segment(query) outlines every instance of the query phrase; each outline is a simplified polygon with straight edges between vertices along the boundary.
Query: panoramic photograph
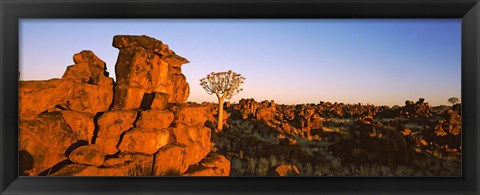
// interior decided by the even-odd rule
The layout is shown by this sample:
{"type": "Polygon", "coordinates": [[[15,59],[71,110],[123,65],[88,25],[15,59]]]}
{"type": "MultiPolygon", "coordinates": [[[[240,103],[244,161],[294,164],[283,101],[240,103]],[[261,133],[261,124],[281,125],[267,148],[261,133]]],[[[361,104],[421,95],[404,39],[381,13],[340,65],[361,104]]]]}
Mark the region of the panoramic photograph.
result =
{"type": "Polygon", "coordinates": [[[309,177],[462,177],[461,26],[461,19],[136,19],[20,19],[19,24],[19,82],[18,101],[19,115],[18,158],[20,176],[156,176],[309,177]]]}

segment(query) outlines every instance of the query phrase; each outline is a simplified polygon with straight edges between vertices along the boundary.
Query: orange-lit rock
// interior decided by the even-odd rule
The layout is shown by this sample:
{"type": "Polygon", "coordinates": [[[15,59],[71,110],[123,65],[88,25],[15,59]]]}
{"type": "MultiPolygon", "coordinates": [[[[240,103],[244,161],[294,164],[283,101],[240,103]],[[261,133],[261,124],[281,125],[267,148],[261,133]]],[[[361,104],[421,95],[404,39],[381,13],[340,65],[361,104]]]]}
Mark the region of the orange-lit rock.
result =
{"type": "Polygon", "coordinates": [[[53,176],[151,176],[151,163],[153,160],[153,155],[136,155],[129,155],[131,160],[127,161],[122,164],[111,166],[100,167],[78,164],[70,164],[63,167],[59,170],[50,175],[53,176]]]}
{"type": "Polygon", "coordinates": [[[186,160],[186,147],[184,146],[170,144],[166,146],[161,148],[155,155],[155,159],[154,166],[155,175],[160,176],[166,175],[177,172],[181,174],[187,172],[188,166],[186,160]]]}
{"type": "Polygon", "coordinates": [[[153,52],[137,46],[121,49],[115,67],[116,76],[118,85],[126,85],[130,87],[135,87],[144,88],[148,92],[152,92],[160,86],[173,85],[173,75],[171,72],[171,66],[166,62],[160,59],[162,58],[153,52]]]}
{"type": "Polygon", "coordinates": [[[301,173],[295,165],[287,164],[280,164],[272,169],[269,173],[270,176],[297,176],[301,173]]]}
{"type": "Polygon", "coordinates": [[[128,171],[129,171],[128,167],[122,166],[120,166],[101,168],[94,166],[85,165],[81,164],[70,164],[61,168],[61,169],[54,173],[49,176],[128,176],[128,171]]]}
{"type": "Polygon", "coordinates": [[[215,176],[229,176],[230,172],[230,162],[229,160],[225,158],[225,156],[218,154],[214,154],[212,155],[207,157],[201,161],[200,162],[199,164],[204,167],[211,168],[214,170],[215,176]]]}
{"type": "Polygon", "coordinates": [[[59,112],[62,114],[62,115],[66,123],[67,123],[74,133],[77,140],[84,140],[90,143],[92,139],[94,132],[95,128],[94,121],[93,122],[94,115],[92,114],[76,112],[74,111],[63,110],[59,112]]]}
{"type": "Polygon", "coordinates": [[[198,165],[193,165],[195,166],[191,166],[189,169],[183,176],[221,176],[216,174],[214,169],[212,168],[205,167],[198,165]]]}
{"type": "Polygon", "coordinates": [[[161,130],[157,129],[146,129],[137,127],[130,130],[125,133],[121,142],[118,147],[118,149],[125,153],[133,153],[152,154],[158,151],[162,147],[170,143],[171,141],[170,135],[169,131],[162,129],[161,130]]]}
{"type": "Polygon", "coordinates": [[[108,110],[113,100],[113,81],[110,81],[110,84],[101,86],[83,83],[75,84],[74,90],[70,99],[67,101],[66,106],[69,110],[94,114],[98,112],[104,112],[108,110]]]}
{"type": "Polygon", "coordinates": [[[168,102],[169,96],[168,94],[164,93],[155,93],[152,101],[151,108],[152,109],[157,110],[161,110],[165,109],[168,102]]]}
{"type": "Polygon", "coordinates": [[[88,50],[84,50],[78,53],[73,56],[73,60],[75,64],[83,63],[87,63],[102,69],[102,70],[106,70],[105,62],[104,62],[93,53],[92,51],[88,50]]]}
{"type": "Polygon", "coordinates": [[[182,105],[178,106],[175,106],[171,107],[171,111],[174,112],[175,116],[174,121],[176,123],[181,123],[189,125],[194,125],[198,124],[203,125],[208,118],[210,107],[206,105],[182,105]]]}
{"type": "Polygon", "coordinates": [[[120,139],[120,135],[129,129],[133,127],[133,124],[137,116],[137,112],[133,111],[111,111],[105,113],[99,117],[98,122],[97,121],[99,127],[95,143],[103,148],[103,153],[110,155],[115,154],[118,150],[116,147],[120,139]]]}
{"type": "Polygon", "coordinates": [[[166,56],[162,59],[165,61],[171,65],[173,66],[171,67],[179,68],[184,64],[189,63],[190,62],[186,59],[180,56],[176,55],[170,55],[166,56]]]}
{"type": "Polygon", "coordinates": [[[275,110],[274,108],[268,108],[262,107],[258,109],[257,110],[255,115],[257,120],[262,120],[266,122],[270,122],[272,120],[275,110]]]}
{"type": "Polygon", "coordinates": [[[170,94],[168,102],[171,103],[185,103],[189,95],[190,91],[189,85],[186,81],[186,79],[185,75],[181,74],[177,74],[173,76],[173,82],[174,82],[172,91],[168,94],[170,94]]]}
{"type": "Polygon", "coordinates": [[[136,127],[146,128],[161,129],[168,128],[172,122],[174,118],[174,117],[173,113],[167,110],[160,110],[162,111],[156,110],[148,110],[140,113],[140,117],[136,123],[136,127]]]}
{"type": "Polygon", "coordinates": [[[186,146],[186,161],[188,165],[191,165],[197,163],[201,160],[210,152],[210,148],[211,130],[203,125],[187,126],[180,124],[176,124],[176,127],[168,129],[172,132],[175,139],[175,142],[186,146]]]}
{"type": "Polygon", "coordinates": [[[130,87],[126,85],[117,85],[115,86],[114,95],[114,99],[113,108],[116,110],[130,110],[138,108],[141,106],[142,101],[145,91],[143,88],[134,87],[130,87]]]}
{"type": "Polygon", "coordinates": [[[99,166],[103,164],[105,158],[101,147],[95,144],[91,144],[93,145],[87,145],[81,146],[72,151],[72,152],[69,156],[70,160],[75,163],[88,165],[99,166]]]}
{"type": "MultiPolygon", "coordinates": [[[[178,56],[165,45],[162,42],[146,36],[127,36],[119,35],[114,37],[113,46],[120,49],[120,52],[115,67],[117,82],[118,85],[124,85],[131,87],[141,88],[145,90],[145,93],[159,92],[168,94],[168,103],[185,103],[189,93],[189,86],[184,75],[181,72],[180,66],[189,61],[182,57],[178,56]]],[[[118,93],[117,88],[115,93],[118,93]]]]}
{"type": "Polygon", "coordinates": [[[39,114],[45,111],[58,105],[62,105],[66,103],[71,97],[74,91],[75,86],[73,82],[59,79],[50,79],[52,80],[40,81],[19,81],[19,116],[20,120],[28,119],[32,119],[39,114]]]}
{"type": "Polygon", "coordinates": [[[101,60],[91,51],[85,50],[74,55],[73,59],[76,64],[67,67],[67,69],[62,77],[62,80],[66,80],[74,82],[75,84],[74,90],[71,98],[67,102],[66,107],[71,110],[81,112],[92,113],[103,112],[108,110],[113,100],[113,79],[108,77],[109,74],[106,70],[105,62],[101,60]]]}
{"type": "Polygon", "coordinates": [[[161,56],[166,61],[176,67],[180,67],[182,64],[189,63],[189,61],[182,57],[177,55],[173,51],[169,49],[168,45],[164,44],[160,41],[150,37],[144,35],[140,36],[126,35],[115,35],[113,41],[113,46],[120,49],[137,46],[150,50],[161,56]]]}
{"type": "Polygon", "coordinates": [[[87,50],[84,50],[74,55],[73,58],[75,65],[68,66],[67,69],[61,79],[70,80],[79,83],[85,83],[97,85],[109,85],[108,78],[108,72],[106,71],[106,67],[105,62],[100,59],[91,51],[87,50]]]}
{"type": "Polygon", "coordinates": [[[70,146],[76,143],[75,134],[66,123],[60,112],[53,112],[51,113],[45,113],[41,114],[32,120],[28,120],[20,121],[19,126],[19,151],[22,151],[25,155],[29,155],[33,158],[32,166],[26,166],[32,168],[28,170],[19,170],[29,175],[37,175],[42,172],[47,170],[51,167],[62,161],[67,159],[65,152],[70,146]]]}

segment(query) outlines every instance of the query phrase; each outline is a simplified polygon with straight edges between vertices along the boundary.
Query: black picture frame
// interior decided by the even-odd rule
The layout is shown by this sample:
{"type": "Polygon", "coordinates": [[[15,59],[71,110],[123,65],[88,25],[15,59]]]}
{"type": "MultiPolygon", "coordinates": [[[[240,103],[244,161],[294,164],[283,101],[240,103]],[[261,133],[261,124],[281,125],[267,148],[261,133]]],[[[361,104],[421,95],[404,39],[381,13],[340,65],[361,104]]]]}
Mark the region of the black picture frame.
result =
{"type": "Polygon", "coordinates": [[[140,1],[78,0],[61,1],[57,0],[0,0],[0,64],[0,94],[0,193],[5,194],[101,194],[109,193],[116,194],[124,193],[129,194],[135,193],[178,194],[200,193],[205,194],[265,194],[269,193],[282,194],[436,194],[480,194],[479,166],[480,162],[479,112],[480,36],[480,4],[478,0],[306,0],[299,1],[289,0],[246,0],[242,1],[228,0],[203,0],[199,1],[187,0],[140,1]],[[256,177],[230,177],[226,178],[214,177],[201,178],[189,177],[18,177],[18,98],[19,22],[20,18],[299,18],[462,18],[462,85],[463,143],[462,177],[288,177],[284,178],[256,177]]]}

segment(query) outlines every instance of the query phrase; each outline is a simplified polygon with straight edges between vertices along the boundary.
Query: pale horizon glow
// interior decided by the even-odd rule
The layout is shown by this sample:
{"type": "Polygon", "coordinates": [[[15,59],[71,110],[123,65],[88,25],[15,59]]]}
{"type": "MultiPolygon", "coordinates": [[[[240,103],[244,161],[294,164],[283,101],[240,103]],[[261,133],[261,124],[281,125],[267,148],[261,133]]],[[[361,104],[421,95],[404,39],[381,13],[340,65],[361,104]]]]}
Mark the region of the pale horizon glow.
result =
{"type": "Polygon", "coordinates": [[[20,24],[20,80],[44,80],[61,77],[68,66],[74,64],[71,56],[83,50],[91,50],[107,64],[107,69],[111,77],[115,78],[114,68],[118,52],[112,45],[113,35],[146,35],[162,41],[179,55],[188,59],[190,63],[182,66],[182,71],[190,85],[190,95],[187,101],[198,102],[217,102],[215,95],[208,95],[200,85],[199,80],[211,72],[233,71],[242,74],[246,79],[242,86],[244,90],[229,101],[236,102],[243,98],[253,98],[257,101],[272,100],[281,104],[290,104],[319,103],[320,101],[356,104],[356,103],[393,106],[398,105],[403,106],[406,100],[416,101],[422,97],[431,105],[449,105],[448,98],[453,97],[461,98],[461,19],[294,19],[244,20],[222,19],[211,20],[203,19],[129,19],[21,19],[20,24]]]}

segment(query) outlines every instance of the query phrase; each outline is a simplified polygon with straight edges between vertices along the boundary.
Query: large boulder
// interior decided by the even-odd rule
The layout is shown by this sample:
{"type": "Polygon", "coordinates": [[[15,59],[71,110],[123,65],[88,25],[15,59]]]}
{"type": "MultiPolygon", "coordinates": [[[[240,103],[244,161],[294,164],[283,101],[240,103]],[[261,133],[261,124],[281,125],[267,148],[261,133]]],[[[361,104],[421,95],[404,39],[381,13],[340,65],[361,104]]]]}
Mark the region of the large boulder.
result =
{"type": "Polygon", "coordinates": [[[168,128],[172,122],[174,118],[174,114],[171,112],[167,110],[161,110],[163,111],[155,110],[148,110],[140,113],[140,117],[136,123],[137,128],[138,127],[144,128],[163,129],[168,128]]]}
{"type": "Polygon", "coordinates": [[[169,97],[168,103],[185,103],[189,95],[190,91],[189,85],[186,81],[186,79],[185,75],[181,74],[175,74],[173,77],[173,82],[174,82],[172,90],[169,97]]]}
{"type": "Polygon", "coordinates": [[[116,77],[117,79],[117,84],[143,88],[148,92],[156,91],[163,86],[173,85],[173,75],[171,72],[171,66],[166,62],[162,60],[160,56],[157,55],[153,52],[137,46],[133,46],[126,48],[120,50],[118,59],[115,66],[116,77]]]}
{"type": "Polygon", "coordinates": [[[116,147],[120,139],[120,135],[126,131],[133,127],[134,122],[137,117],[137,112],[133,111],[110,111],[112,112],[107,112],[100,116],[97,121],[98,125],[98,130],[95,143],[103,148],[103,152],[108,155],[112,155],[119,151],[116,147]]]}
{"type": "Polygon", "coordinates": [[[142,100],[141,104],[141,108],[144,109],[162,110],[166,109],[167,104],[168,102],[169,94],[158,92],[154,92],[150,93],[145,93],[142,100]]]}
{"type": "Polygon", "coordinates": [[[103,164],[105,159],[103,152],[101,147],[95,144],[91,144],[93,145],[87,145],[81,146],[72,151],[72,152],[69,156],[70,160],[75,163],[88,165],[99,166],[103,164]]]}
{"type": "Polygon", "coordinates": [[[230,172],[230,161],[224,156],[220,154],[212,154],[201,161],[199,164],[200,165],[204,167],[211,168],[214,170],[215,176],[229,176],[230,172]]]}
{"type": "Polygon", "coordinates": [[[153,160],[153,155],[129,155],[129,160],[117,165],[109,166],[103,166],[99,167],[87,165],[79,164],[71,164],[64,166],[57,171],[50,175],[53,176],[152,176],[151,169],[152,168],[151,164],[153,160]]]}
{"type": "Polygon", "coordinates": [[[86,141],[90,143],[92,140],[94,134],[95,126],[93,118],[94,120],[94,115],[92,114],[78,112],[65,110],[60,111],[61,115],[62,113],[63,118],[65,121],[69,126],[74,133],[77,140],[82,140],[86,141]]]}
{"type": "Polygon", "coordinates": [[[168,130],[162,129],[151,129],[139,128],[137,127],[130,130],[125,133],[121,142],[118,147],[122,152],[127,153],[133,153],[152,154],[156,153],[160,148],[170,143],[171,142],[170,133],[168,130]]]}
{"type": "Polygon", "coordinates": [[[177,55],[164,44],[162,42],[146,36],[129,36],[119,35],[114,37],[113,46],[120,49],[118,58],[115,67],[117,84],[124,87],[115,87],[115,97],[114,108],[123,110],[139,108],[144,94],[150,94],[155,92],[168,94],[168,103],[185,103],[189,94],[189,86],[184,75],[181,72],[181,65],[189,61],[177,55]],[[132,102],[129,106],[125,106],[128,102],[132,102]],[[137,89],[142,89],[145,91],[135,90],[137,89]]]}
{"type": "Polygon", "coordinates": [[[108,111],[111,104],[113,100],[113,81],[110,81],[110,84],[102,86],[95,85],[83,83],[76,84],[71,98],[67,101],[66,106],[69,110],[94,114],[98,112],[103,112],[108,111]]]}
{"type": "Polygon", "coordinates": [[[114,99],[113,108],[116,110],[130,110],[135,109],[140,107],[145,93],[145,89],[138,87],[130,87],[127,85],[116,85],[114,89],[114,99]]]}
{"type": "Polygon", "coordinates": [[[39,114],[50,109],[55,107],[59,105],[64,105],[71,97],[74,91],[75,84],[73,82],[59,79],[50,79],[52,80],[40,81],[19,81],[19,116],[20,120],[27,120],[32,119],[39,114]]]}
{"type": "Polygon", "coordinates": [[[166,176],[176,174],[174,173],[182,174],[186,172],[189,166],[186,161],[186,146],[171,144],[161,148],[155,155],[154,170],[156,176],[166,176]]]}
{"type": "Polygon", "coordinates": [[[113,100],[113,79],[108,77],[109,73],[107,71],[105,63],[96,56],[93,52],[86,50],[82,51],[82,52],[75,54],[73,58],[75,65],[69,66],[62,77],[62,80],[67,80],[75,83],[74,91],[71,98],[67,101],[66,106],[68,109],[80,112],[92,113],[103,112],[108,110],[113,100]]]}
{"type": "Polygon", "coordinates": [[[274,167],[269,171],[268,175],[271,176],[298,176],[300,175],[300,171],[299,170],[295,165],[289,164],[281,164],[279,165],[274,167]]]}
{"type": "Polygon", "coordinates": [[[99,167],[87,165],[79,164],[70,164],[61,168],[61,169],[54,173],[49,176],[128,176],[128,173],[129,169],[123,166],[109,167],[99,167]]]}
{"type": "Polygon", "coordinates": [[[190,62],[186,59],[177,55],[173,51],[169,49],[168,45],[164,44],[160,41],[150,37],[144,35],[140,36],[120,35],[115,35],[113,41],[113,46],[119,49],[128,48],[128,47],[137,46],[150,50],[162,57],[163,60],[175,67],[180,67],[185,64],[190,62]]]}
{"type": "Polygon", "coordinates": [[[22,154],[31,156],[33,160],[29,166],[30,170],[20,170],[23,174],[30,175],[37,175],[42,172],[67,159],[65,152],[71,146],[76,143],[75,134],[67,124],[63,118],[61,112],[53,112],[49,113],[43,113],[31,120],[24,120],[19,122],[19,150],[22,154]]]}
{"type": "Polygon", "coordinates": [[[175,114],[174,121],[176,123],[182,123],[188,125],[204,125],[204,124],[209,117],[211,107],[210,107],[206,105],[188,105],[184,104],[186,105],[173,106],[169,109],[175,114]]]}
{"type": "Polygon", "coordinates": [[[189,166],[197,163],[205,157],[210,151],[211,129],[202,125],[186,126],[182,124],[176,124],[176,127],[169,129],[172,133],[176,143],[186,146],[186,162],[189,166]]]}
{"type": "Polygon", "coordinates": [[[66,80],[70,80],[78,83],[87,83],[97,85],[106,85],[110,84],[109,81],[107,69],[105,62],[100,59],[91,51],[87,50],[84,50],[78,53],[73,56],[74,65],[68,66],[62,78],[62,79],[66,80]]]}

